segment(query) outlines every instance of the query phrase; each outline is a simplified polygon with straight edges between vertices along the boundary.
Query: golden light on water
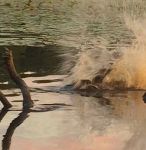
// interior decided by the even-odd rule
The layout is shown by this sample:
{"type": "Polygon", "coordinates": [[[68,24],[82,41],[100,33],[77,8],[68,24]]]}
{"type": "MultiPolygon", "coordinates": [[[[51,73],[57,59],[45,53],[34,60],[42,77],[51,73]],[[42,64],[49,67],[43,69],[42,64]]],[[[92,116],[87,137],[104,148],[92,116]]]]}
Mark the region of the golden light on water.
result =
{"type": "Polygon", "coordinates": [[[131,20],[128,20],[128,22],[126,18],[127,23],[129,28],[131,27],[131,29],[135,35],[135,39],[133,40],[133,44],[127,48],[120,49],[123,54],[122,54],[123,56],[113,64],[113,69],[109,75],[105,78],[104,82],[112,85],[113,86],[118,86],[118,85],[113,85],[119,83],[119,85],[123,83],[125,85],[121,85],[127,88],[133,88],[142,89],[146,89],[146,47],[146,30],[144,26],[142,25],[146,22],[145,21],[141,22],[139,21],[135,21],[131,22],[131,20]]]}

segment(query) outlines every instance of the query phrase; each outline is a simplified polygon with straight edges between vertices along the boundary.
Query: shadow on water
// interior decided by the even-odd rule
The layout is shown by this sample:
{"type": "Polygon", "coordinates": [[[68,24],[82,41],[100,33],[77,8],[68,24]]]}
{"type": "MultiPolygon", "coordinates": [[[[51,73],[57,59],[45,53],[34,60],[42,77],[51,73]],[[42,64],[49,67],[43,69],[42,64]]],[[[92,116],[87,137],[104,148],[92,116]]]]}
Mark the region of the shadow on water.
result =
{"type": "MultiPolygon", "coordinates": [[[[28,77],[32,76],[34,77],[38,76],[51,75],[57,74],[57,73],[59,70],[62,59],[59,55],[64,49],[69,49],[69,48],[58,45],[48,45],[46,46],[37,47],[33,46],[0,46],[0,64],[1,66],[3,65],[2,52],[4,49],[4,47],[8,47],[8,48],[13,50],[14,59],[18,73],[22,76],[20,77],[28,77]]],[[[4,67],[1,67],[0,69],[0,76],[1,80],[0,82],[4,82],[9,80],[7,79],[9,79],[5,70],[4,67]]],[[[0,83],[0,87],[2,88],[6,88],[4,87],[7,86],[0,83]]],[[[38,82],[43,82],[41,81],[35,81],[38,82]]]]}
{"type": "MultiPolygon", "coordinates": [[[[2,150],[10,150],[11,143],[12,139],[12,137],[17,127],[21,125],[30,115],[31,112],[44,112],[53,111],[60,108],[67,106],[72,106],[70,105],[69,105],[61,103],[56,103],[52,104],[43,104],[33,109],[23,109],[21,113],[18,114],[18,117],[17,117],[13,120],[12,121],[8,127],[6,132],[4,136],[3,134],[2,146],[2,150]]],[[[0,113],[0,122],[1,122],[3,118],[4,118],[8,111],[21,111],[19,110],[10,110],[3,108],[0,113]]]]}

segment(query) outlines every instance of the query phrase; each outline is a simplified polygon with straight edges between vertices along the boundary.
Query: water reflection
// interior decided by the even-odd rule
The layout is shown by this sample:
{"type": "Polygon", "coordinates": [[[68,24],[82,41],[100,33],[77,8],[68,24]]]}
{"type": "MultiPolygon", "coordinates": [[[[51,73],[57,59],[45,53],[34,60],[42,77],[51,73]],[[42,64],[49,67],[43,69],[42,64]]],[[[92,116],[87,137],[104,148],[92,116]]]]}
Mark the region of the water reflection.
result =
{"type": "Polygon", "coordinates": [[[3,118],[4,118],[8,111],[8,109],[7,108],[3,108],[0,112],[0,122],[1,122],[3,118]]]}
{"type": "Polygon", "coordinates": [[[27,112],[21,109],[22,103],[20,92],[18,89],[13,89],[3,90],[15,107],[9,109],[9,111],[5,110],[1,111],[0,119],[3,120],[0,125],[4,128],[0,128],[0,131],[3,135],[4,129],[12,118],[15,118],[10,124],[2,141],[3,150],[7,149],[16,150],[27,150],[25,149],[34,150],[75,150],[124,150],[145,150],[146,146],[144,140],[146,136],[145,132],[146,118],[146,106],[141,98],[145,91],[104,91],[100,97],[96,97],[94,93],[83,93],[83,94],[72,92],[70,87],[61,88],[63,85],[62,79],[66,76],[54,75],[47,75],[49,76],[37,77],[30,77],[24,78],[25,82],[30,86],[32,97],[35,101],[35,106],[27,112]],[[18,117],[16,118],[15,117],[17,113],[18,117]]]}
{"type": "MultiPolygon", "coordinates": [[[[144,150],[145,146],[144,141],[146,134],[144,133],[145,127],[146,118],[145,113],[145,106],[141,98],[142,92],[131,92],[115,93],[109,92],[103,94],[105,98],[101,98],[81,96],[79,94],[53,93],[38,93],[32,92],[36,94],[32,96],[36,97],[40,100],[35,102],[36,106],[28,111],[22,111],[10,124],[7,130],[2,143],[3,149],[4,150],[12,149],[17,150],[21,149],[23,150],[27,149],[46,150],[49,148],[52,150],[75,150],[73,149],[80,150],[80,149],[87,150],[94,150],[98,149],[107,150],[144,150]],[[23,126],[18,128],[17,127],[23,123],[23,126]],[[138,149],[143,145],[144,148],[138,149]],[[13,141],[11,144],[12,138],[13,136],[13,141]],[[133,141],[135,145],[133,148],[133,141]],[[15,131],[16,127],[18,131],[15,131]]],[[[0,117],[1,119],[5,117],[7,110],[2,110],[0,117]]],[[[15,111],[21,111],[17,108],[11,108],[9,112],[12,114],[15,111]]],[[[20,108],[21,102],[20,104],[16,102],[16,103],[20,108]]],[[[17,97],[11,97],[13,99],[17,97]]]]}
{"type": "Polygon", "coordinates": [[[24,122],[27,117],[29,117],[29,115],[28,115],[30,111],[28,110],[23,110],[19,115],[18,117],[13,120],[10,124],[2,141],[2,150],[9,150],[10,148],[12,137],[14,132],[16,128],[24,122]]]}
{"type": "MultiPolygon", "coordinates": [[[[18,117],[15,118],[10,124],[4,136],[2,137],[4,137],[2,141],[2,150],[9,150],[11,145],[12,137],[17,127],[21,125],[30,115],[30,112],[45,112],[52,111],[58,109],[62,107],[68,106],[72,106],[71,105],[67,105],[62,103],[55,103],[53,104],[43,104],[35,108],[31,109],[23,109],[21,113],[19,113],[18,117]]],[[[4,108],[3,108],[0,113],[0,122],[3,119],[9,110],[4,108]]],[[[9,111],[13,111],[15,110],[11,110],[9,111]]],[[[15,111],[17,111],[16,109],[15,111]]]]}

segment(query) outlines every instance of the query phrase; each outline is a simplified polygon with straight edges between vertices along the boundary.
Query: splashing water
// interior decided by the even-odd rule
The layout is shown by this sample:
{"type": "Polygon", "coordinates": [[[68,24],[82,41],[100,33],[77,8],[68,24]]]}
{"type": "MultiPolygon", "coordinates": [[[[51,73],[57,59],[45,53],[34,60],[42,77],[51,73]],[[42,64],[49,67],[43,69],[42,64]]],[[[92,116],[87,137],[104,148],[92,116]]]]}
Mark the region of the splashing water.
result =
{"type": "Polygon", "coordinates": [[[102,83],[103,87],[114,88],[125,88],[146,89],[146,65],[145,60],[146,34],[145,25],[146,21],[144,13],[145,14],[146,2],[142,0],[137,1],[135,0],[131,1],[111,0],[107,1],[101,0],[79,0],[72,0],[68,1],[64,0],[60,2],[63,3],[60,9],[60,5],[55,5],[56,1],[51,1],[52,6],[55,10],[59,10],[59,12],[66,10],[65,14],[67,15],[70,20],[68,23],[63,24],[59,27],[63,32],[62,36],[58,39],[57,43],[71,47],[71,51],[64,51],[65,64],[64,62],[63,67],[63,71],[67,69],[67,74],[69,71],[69,78],[67,79],[67,83],[75,83],[75,85],[79,85],[81,80],[89,80],[92,82],[95,77],[99,74],[100,70],[105,69],[113,69],[109,74],[107,74],[102,83]]]}
{"type": "Polygon", "coordinates": [[[104,78],[103,83],[102,83],[104,87],[117,88],[129,88],[142,89],[146,89],[146,60],[145,62],[146,54],[146,32],[145,28],[146,20],[136,20],[126,16],[125,20],[127,27],[131,30],[135,37],[133,40],[132,44],[127,47],[118,47],[111,51],[107,48],[108,42],[104,39],[100,37],[97,38],[89,36],[81,46],[79,51],[77,55],[78,59],[76,59],[76,63],[71,72],[69,79],[70,82],[75,83],[75,86],[79,84],[81,80],[88,80],[92,81],[98,74],[101,69],[106,69],[110,68],[113,70],[104,78]]]}
{"type": "Polygon", "coordinates": [[[123,52],[123,56],[113,65],[113,69],[109,75],[104,79],[104,82],[113,86],[116,87],[123,86],[121,87],[127,88],[146,89],[146,60],[145,62],[146,54],[146,32],[145,28],[146,20],[131,20],[130,18],[126,18],[126,23],[130,30],[131,29],[132,30],[136,38],[131,46],[127,48],[123,48],[121,51],[123,52]]]}
{"type": "Polygon", "coordinates": [[[104,39],[100,38],[101,39],[89,38],[91,39],[87,39],[83,45],[81,45],[80,51],[79,51],[77,55],[78,55],[78,59],[75,66],[71,71],[70,80],[76,84],[78,85],[81,80],[92,80],[96,75],[98,70],[100,70],[106,67],[110,67],[111,64],[113,60],[112,59],[112,54],[109,50],[108,52],[106,48],[107,43],[104,39]],[[106,60],[108,61],[105,61],[106,60]]]}

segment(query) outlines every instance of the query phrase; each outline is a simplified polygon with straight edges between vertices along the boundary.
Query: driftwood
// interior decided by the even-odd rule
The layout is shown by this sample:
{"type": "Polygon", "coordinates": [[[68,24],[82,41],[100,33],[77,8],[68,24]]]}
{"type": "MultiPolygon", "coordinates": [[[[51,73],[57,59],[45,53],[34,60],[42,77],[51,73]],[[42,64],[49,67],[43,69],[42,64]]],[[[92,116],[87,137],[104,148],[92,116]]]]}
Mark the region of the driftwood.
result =
{"type": "MultiPolygon", "coordinates": [[[[4,57],[6,68],[8,72],[10,77],[16,84],[21,90],[23,97],[23,108],[29,108],[33,106],[33,102],[31,98],[29,89],[25,82],[21,78],[17,72],[15,68],[15,67],[13,59],[12,50],[6,48],[5,56],[4,57]]],[[[3,93],[1,91],[0,93],[0,99],[2,103],[4,106],[5,107],[10,107],[12,106],[5,97],[3,93]]]]}

